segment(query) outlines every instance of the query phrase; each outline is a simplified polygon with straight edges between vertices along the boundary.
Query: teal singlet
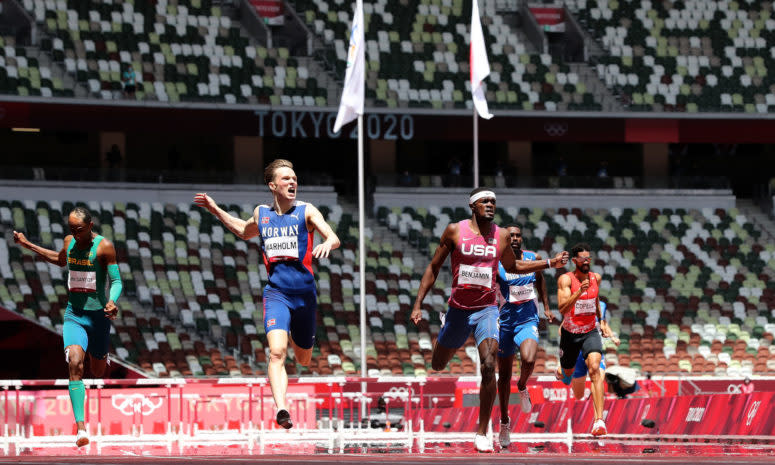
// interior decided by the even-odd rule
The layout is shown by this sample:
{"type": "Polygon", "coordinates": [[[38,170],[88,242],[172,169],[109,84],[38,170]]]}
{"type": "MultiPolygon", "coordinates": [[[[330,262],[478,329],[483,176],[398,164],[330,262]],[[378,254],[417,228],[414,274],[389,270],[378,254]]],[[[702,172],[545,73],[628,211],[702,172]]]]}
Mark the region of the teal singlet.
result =
{"type": "Polygon", "coordinates": [[[108,300],[105,295],[106,269],[97,261],[97,249],[104,236],[98,235],[93,238],[91,249],[82,250],[77,248],[75,239],[71,240],[67,251],[69,302],[72,308],[79,310],[103,310],[108,300]]]}

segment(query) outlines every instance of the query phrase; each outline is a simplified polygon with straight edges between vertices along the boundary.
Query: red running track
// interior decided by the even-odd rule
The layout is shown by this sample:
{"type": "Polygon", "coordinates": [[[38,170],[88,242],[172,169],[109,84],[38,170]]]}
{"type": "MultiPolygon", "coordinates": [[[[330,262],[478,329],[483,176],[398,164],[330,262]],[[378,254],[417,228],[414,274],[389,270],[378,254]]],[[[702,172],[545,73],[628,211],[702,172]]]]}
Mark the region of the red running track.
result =
{"type": "Polygon", "coordinates": [[[79,450],[74,447],[50,448],[35,448],[21,452],[20,456],[0,456],[0,464],[49,465],[91,464],[98,465],[130,465],[135,464],[168,465],[228,465],[255,464],[302,465],[335,465],[365,463],[381,463],[389,465],[450,464],[472,465],[527,464],[534,465],[615,463],[619,465],[655,464],[662,465],[719,463],[740,465],[775,463],[775,446],[771,444],[712,444],[601,440],[573,442],[573,454],[568,454],[566,446],[554,443],[536,444],[515,443],[507,450],[486,454],[475,453],[471,444],[453,444],[435,443],[427,445],[424,452],[407,453],[404,447],[348,447],[343,454],[336,453],[330,454],[323,448],[312,446],[266,446],[261,454],[257,448],[250,452],[243,446],[214,446],[188,447],[182,451],[169,451],[161,446],[143,447],[112,446],[102,448],[99,454],[94,447],[79,450]]]}

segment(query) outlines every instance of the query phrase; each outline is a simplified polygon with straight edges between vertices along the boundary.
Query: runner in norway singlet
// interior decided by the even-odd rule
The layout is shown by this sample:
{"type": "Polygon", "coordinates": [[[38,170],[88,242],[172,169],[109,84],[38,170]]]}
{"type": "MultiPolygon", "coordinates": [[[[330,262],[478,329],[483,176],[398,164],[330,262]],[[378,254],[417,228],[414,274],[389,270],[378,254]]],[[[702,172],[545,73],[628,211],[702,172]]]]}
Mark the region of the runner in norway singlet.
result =
{"type": "Polygon", "coordinates": [[[305,213],[307,204],[301,201],[296,201],[293,207],[281,216],[272,208],[266,205],[259,205],[258,224],[263,258],[269,277],[269,285],[281,291],[296,293],[315,288],[312,266],[313,232],[307,230],[305,213]]]}

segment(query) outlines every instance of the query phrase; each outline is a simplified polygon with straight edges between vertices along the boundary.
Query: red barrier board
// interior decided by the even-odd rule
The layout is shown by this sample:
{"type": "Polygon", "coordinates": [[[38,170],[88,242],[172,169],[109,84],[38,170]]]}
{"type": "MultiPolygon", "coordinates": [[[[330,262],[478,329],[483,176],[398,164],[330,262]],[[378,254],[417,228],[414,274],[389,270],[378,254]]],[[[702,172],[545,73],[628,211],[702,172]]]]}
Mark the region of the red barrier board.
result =
{"type": "MultiPolygon", "coordinates": [[[[775,407],[775,392],[757,392],[750,394],[726,394],[695,396],[649,397],[629,399],[606,399],[604,412],[609,434],[656,435],[775,436],[775,417],[769,414],[775,407]],[[654,420],[654,428],[645,427],[640,423],[644,419],[654,420]]],[[[509,413],[512,424],[512,431],[516,433],[561,433],[566,431],[569,418],[574,435],[589,433],[594,419],[594,412],[591,400],[577,401],[571,399],[564,402],[545,402],[533,405],[533,411],[524,415],[517,404],[510,406],[509,413]],[[536,427],[537,422],[545,426],[536,427]]],[[[428,431],[474,431],[477,424],[478,407],[432,408],[421,413],[428,431]]],[[[497,406],[493,412],[493,421],[497,422],[500,414],[497,406]]],[[[419,419],[419,411],[414,420],[419,419]]]]}
{"type": "MultiPolygon", "coordinates": [[[[128,434],[141,425],[143,432],[159,434],[166,432],[168,421],[175,427],[179,424],[194,425],[201,430],[239,429],[247,426],[250,420],[256,426],[263,417],[265,429],[278,428],[274,420],[275,408],[269,387],[257,387],[218,385],[195,385],[182,388],[145,387],[114,389],[87,389],[86,420],[94,431],[100,422],[103,432],[110,434],[128,434]]],[[[70,434],[74,424],[72,409],[67,389],[27,391],[6,391],[8,402],[0,395],[0,415],[12,429],[17,424],[32,428],[35,435],[70,434]]],[[[314,428],[316,420],[316,399],[314,385],[291,384],[288,389],[289,407],[294,413],[294,421],[299,425],[314,428]]]]}

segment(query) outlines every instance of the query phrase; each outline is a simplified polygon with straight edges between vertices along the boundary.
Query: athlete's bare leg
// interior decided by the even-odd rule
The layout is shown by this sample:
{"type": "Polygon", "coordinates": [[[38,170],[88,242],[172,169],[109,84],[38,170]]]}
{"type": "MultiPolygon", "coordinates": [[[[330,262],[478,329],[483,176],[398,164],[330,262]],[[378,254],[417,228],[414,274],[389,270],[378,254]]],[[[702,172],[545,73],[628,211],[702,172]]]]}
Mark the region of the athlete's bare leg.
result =
{"type": "Polygon", "coordinates": [[[452,349],[442,346],[436,341],[433,348],[432,356],[432,360],[431,364],[434,371],[440,371],[444,369],[456,353],[457,349],[452,349]]]}
{"type": "Polygon", "coordinates": [[[591,382],[591,391],[595,414],[595,420],[603,418],[604,398],[604,380],[600,368],[601,354],[597,352],[592,352],[587,356],[586,361],[588,372],[591,382]]]}
{"type": "Polygon", "coordinates": [[[287,356],[288,334],[285,330],[276,329],[268,332],[267,337],[270,353],[270,357],[267,370],[270,385],[275,403],[278,410],[287,410],[286,401],[286,394],[288,383],[288,378],[285,366],[285,361],[287,356]]]}
{"type": "Polygon", "coordinates": [[[518,381],[518,389],[523,392],[526,388],[527,383],[534,369],[537,350],[538,345],[536,340],[531,339],[525,339],[520,346],[520,377],[518,381]]]}
{"type": "MultiPolygon", "coordinates": [[[[70,345],[64,350],[66,350],[70,381],[78,381],[82,380],[84,371],[84,360],[86,355],[84,349],[79,345],[70,345]]],[[[85,421],[77,421],[77,430],[85,430],[85,421]]]]}
{"type": "Polygon", "coordinates": [[[90,366],[91,374],[96,378],[101,378],[104,376],[107,365],[107,361],[108,357],[107,354],[103,359],[98,359],[91,355],[90,354],[89,360],[90,358],[90,366]]]}
{"type": "Polygon", "coordinates": [[[580,377],[578,378],[574,378],[571,382],[571,387],[574,398],[578,400],[582,400],[584,396],[585,390],[585,385],[586,377],[580,377]]]}
{"type": "Polygon", "coordinates": [[[294,342],[292,336],[290,339],[294,352],[296,361],[299,365],[304,366],[309,366],[311,359],[313,349],[312,347],[305,349],[301,348],[294,342]]]}
{"type": "Polygon", "coordinates": [[[486,436],[496,395],[496,389],[495,372],[498,347],[498,341],[491,338],[487,338],[480,343],[478,347],[481,369],[480,400],[479,422],[477,434],[486,436]]]}
{"type": "Polygon", "coordinates": [[[513,369],[514,355],[507,357],[497,357],[499,376],[497,383],[501,420],[501,424],[505,424],[509,421],[508,408],[510,396],[510,385],[513,369]]]}

